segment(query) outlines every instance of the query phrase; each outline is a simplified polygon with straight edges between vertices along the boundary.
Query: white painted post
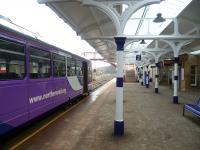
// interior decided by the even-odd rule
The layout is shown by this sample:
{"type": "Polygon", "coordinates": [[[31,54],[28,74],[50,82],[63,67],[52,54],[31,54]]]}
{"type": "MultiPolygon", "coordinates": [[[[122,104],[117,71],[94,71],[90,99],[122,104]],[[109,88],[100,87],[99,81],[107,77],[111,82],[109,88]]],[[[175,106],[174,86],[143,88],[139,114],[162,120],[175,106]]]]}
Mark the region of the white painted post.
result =
{"type": "Polygon", "coordinates": [[[146,82],[145,81],[145,69],[146,71],[145,66],[143,66],[143,83],[144,87],[146,82]]]}
{"type": "Polygon", "coordinates": [[[159,76],[159,71],[158,70],[159,64],[160,63],[156,62],[156,69],[155,82],[155,93],[158,93],[159,90],[158,89],[159,84],[158,80],[159,76]]]}
{"type": "Polygon", "coordinates": [[[178,104],[178,67],[179,57],[174,57],[174,89],[173,102],[174,104],[178,104]]]}
{"type": "Polygon", "coordinates": [[[145,77],[146,83],[146,88],[149,88],[149,73],[148,66],[146,66],[146,79],[145,77]]]}
{"type": "Polygon", "coordinates": [[[123,69],[124,65],[123,60],[123,54],[124,46],[126,38],[124,37],[115,37],[115,41],[117,46],[117,71],[116,88],[116,108],[115,112],[114,129],[114,135],[116,136],[120,136],[124,135],[124,128],[123,111],[123,69]]]}
{"type": "Polygon", "coordinates": [[[143,71],[143,67],[141,67],[141,72],[142,74],[140,79],[141,83],[142,87],[144,83],[143,82],[143,75],[144,77],[143,71]]]}

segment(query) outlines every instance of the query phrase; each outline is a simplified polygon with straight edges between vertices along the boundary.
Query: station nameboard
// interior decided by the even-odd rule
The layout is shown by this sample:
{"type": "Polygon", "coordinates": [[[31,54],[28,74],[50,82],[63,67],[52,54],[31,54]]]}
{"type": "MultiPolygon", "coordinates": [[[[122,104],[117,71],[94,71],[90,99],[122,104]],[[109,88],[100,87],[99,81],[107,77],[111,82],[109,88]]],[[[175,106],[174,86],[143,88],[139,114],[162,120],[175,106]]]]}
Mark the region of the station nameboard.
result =
{"type": "Polygon", "coordinates": [[[141,61],[141,55],[136,55],[136,59],[137,61],[141,61]]]}
{"type": "Polygon", "coordinates": [[[174,60],[164,60],[163,62],[164,66],[173,66],[174,64],[174,60]]]}

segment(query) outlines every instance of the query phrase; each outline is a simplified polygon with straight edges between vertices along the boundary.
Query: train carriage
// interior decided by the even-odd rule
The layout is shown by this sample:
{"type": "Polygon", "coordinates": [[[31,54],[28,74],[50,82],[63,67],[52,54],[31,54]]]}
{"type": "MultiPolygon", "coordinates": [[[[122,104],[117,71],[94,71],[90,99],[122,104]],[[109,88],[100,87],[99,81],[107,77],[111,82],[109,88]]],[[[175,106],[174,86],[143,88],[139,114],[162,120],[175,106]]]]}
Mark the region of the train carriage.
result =
{"type": "Polygon", "coordinates": [[[64,104],[77,97],[89,93],[92,87],[91,62],[88,60],[63,50],[32,37],[21,33],[0,24],[0,137],[15,128],[33,119],[58,106],[64,104]]]}

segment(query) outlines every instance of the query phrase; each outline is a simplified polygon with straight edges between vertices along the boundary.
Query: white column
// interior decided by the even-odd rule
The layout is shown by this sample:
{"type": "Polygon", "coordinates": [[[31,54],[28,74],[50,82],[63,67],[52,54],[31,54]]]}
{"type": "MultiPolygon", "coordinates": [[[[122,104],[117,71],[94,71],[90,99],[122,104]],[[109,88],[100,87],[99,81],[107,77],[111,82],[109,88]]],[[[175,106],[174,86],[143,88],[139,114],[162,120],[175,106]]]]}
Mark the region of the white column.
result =
{"type": "Polygon", "coordinates": [[[178,57],[175,57],[174,60],[174,88],[173,99],[173,103],[177,104],[178,102],[178,57]]]}
{"type": "Polygon", "coordinates": [[[123,111],[123,69],[124,65],[123,58],[123,54],[124,46],[126,38],[124,37],[115,37],[115,41],[117,46],[117,70],[116,87],[116,107],[115,112],[114,129],[114,135],[117,136],[122,136],[124,133],[124,128],[123,111]]]}
{"type": "Polygon", "coordinates": [[[142,74],[140,80],[142,87],[144,83],[143,82],[143,67],[141,67],[140,73],[142,74]]]}
{"type": "Polygon", "coordinates": [[[145,66],[143,66],[143,84],[145,87],[145,66]]]}
{"type": "Polygon", "coordinates": [[[149,88],[149,73],[148,66],[146,66],[146,79],[145,77],[146,83],[146,88],[149,88]]]}
{"type": "Polygon", "coordinates": [[[123,121],[123,57],[123,51],[117,51],[117,83],[118,81],[116,88],[116,105],[115,120],[118,121],[123,121]],[[119,81],[120,79],[121,81],[119,81]],[[122,82],[122,83],[119,83],[121,82],[122,82]],[[122,85],[121,85],[119,84],[122,84],[122,85]]]}
{"type": "Polygon", "coordinates": [[[156,69],[155,82],[155,93],[158,93],[158,88],[159,84],[158,80],[159,76],[158,66],[159,68],[158,64],[159,65],[158,61],[156,64],[156,69]]]}

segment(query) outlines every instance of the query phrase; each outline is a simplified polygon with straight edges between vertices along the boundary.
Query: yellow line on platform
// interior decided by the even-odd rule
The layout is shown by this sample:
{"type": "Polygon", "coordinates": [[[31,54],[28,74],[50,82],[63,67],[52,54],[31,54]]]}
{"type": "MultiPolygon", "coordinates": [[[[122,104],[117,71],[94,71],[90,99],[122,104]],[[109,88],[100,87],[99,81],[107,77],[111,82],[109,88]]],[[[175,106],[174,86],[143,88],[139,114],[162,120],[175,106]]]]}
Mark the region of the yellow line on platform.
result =
{"type": "Polygon", "coordinates": [[[71,107],[66,111],[62,113],[58,116],[56,117],[52,120],[40,128],[30,135],[21,141],[10,148],[8,149],[11,150],[15,150],[16,149],[26,142],[34,136],[43,130],[51,124],[60,118],[65,114],[67,113],[77,106],[83,102],[85,98],[83,99],[79,102],[78,103],[71,107]]]}

